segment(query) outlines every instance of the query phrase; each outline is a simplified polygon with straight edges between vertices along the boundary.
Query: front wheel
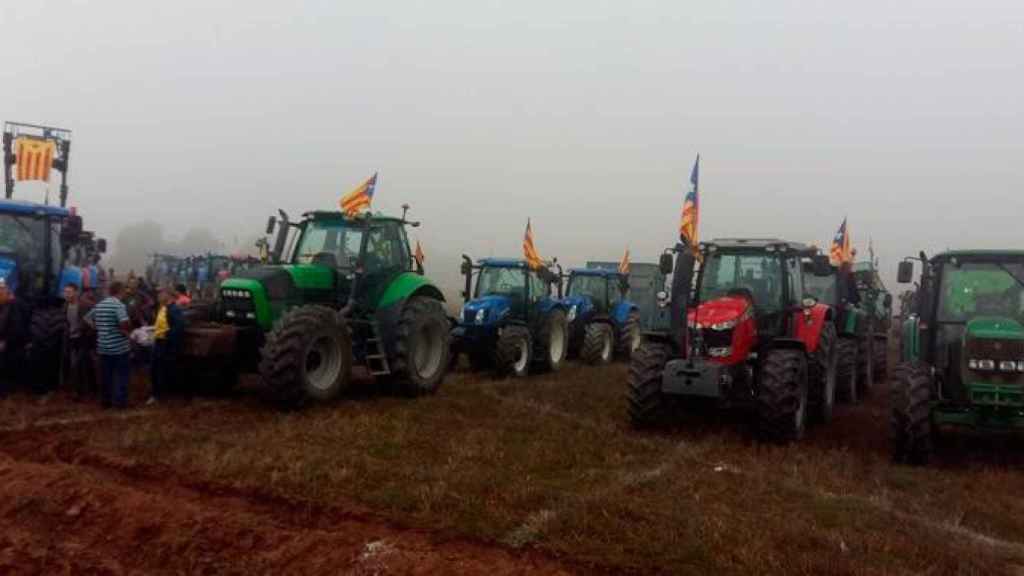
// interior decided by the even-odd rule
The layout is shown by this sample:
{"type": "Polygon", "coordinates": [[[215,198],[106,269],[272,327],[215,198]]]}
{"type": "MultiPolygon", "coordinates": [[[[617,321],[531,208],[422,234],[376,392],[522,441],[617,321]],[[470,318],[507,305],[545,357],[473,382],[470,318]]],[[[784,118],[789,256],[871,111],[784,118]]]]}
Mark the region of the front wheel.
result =
{"type": "Polygon", "coordinates": [[[642,343],[630,360],[627,394],[627,412],[631,425],[635,428],[644,428],[664,423],[668,416],[668,396],[662,392],[662,381],[663,373],[669,357],[670,349],[666,343],[649,341],[642,343]]]}
{"type": "Polygon", "coordinates": [[[850,404],[858,404],[857,346],[857,339],[844,337],[839,340],[837,357],[837,380],[836,395],[842,402],[850,404]]]}
{"type": "Polygon", "coordinates": [[[758,429],[761,439],[768,441],[782,443],[797,441],[803,437],[805,429],[808,385],[806,357],[803,351],[791,349],[775,349],[767,352],[762,360],[756,400],[757,406],[758,429]]]}
{"type": "Polygon", "coordinates": [[[594,322],[584,326],[584,336],[580,356],[584,363],[591,365],[603,365],[611,362],[613,355],[613,332],[610,325],[599,322],[594,322]]]}
{"type": "Polygon", "coordinates": [[[412,396],[434,393],[440,385],[449,367],[449,358],[451,353],[449,323],[440,302],[431,298],[414,296],[405,303],[395,334],[395,357],[392,364],[392,377],[400,390],[407,395],[412,396]]]}
{"type": "Polygon", "coordinates": [[[564,363],[568,350],[568,322],[565,312],[559,309],[553,309],[546,317],[542,319],[541,324],[536,342],[535,359],[543,370],[558,371],[564,363]]]}
{"type": "Polygon", "coordinates": [[[892,382],[891,399],[890,439],[892,461],[896,463],[919,465],[927,464],[932,449],[931,402],[932,383],[929,367],[919,362],[900,365],[892,382]]]}
{"type": "Polygon", "coordinates": [[[631,311],[626,320],[620,328],[617,349],[618,354],[628,361],[640,346],[643,340],[640,323],[640,315],[635,311],[631,311]]]}
{"type": "Polygon", "coordinates": [[[506,326],[498,337],[494,353],[494,362],[497,373],[502,376],[525,377],[529,372],[529,368],[532,358],[532,343],[529,331],[524,326],[506,326]]]}
{"type": "Polygon", "coordinates": [[[332,308],[322,306],[311,305],[292,308],[281,317],[268,335],[261,354],[260,373],[264,383],[275,401],[284,407],[292,408],[300,406],[308,400],[327,401],[336,397],[349,385],[352,365],[352,352],[351,337],[346,323],[332,308]]]}
{"type": "Polygon", "coordinates": [[[832,418],[835,398],[837,363],[837,353],[836,344],[837,336],[835,327],[831,322],[827,322],[823,327],[819,337],[819,341],[815,351],[808,360],[810,393],[814,410],[813,415],[815,421],[828,424],[832,418]]]}

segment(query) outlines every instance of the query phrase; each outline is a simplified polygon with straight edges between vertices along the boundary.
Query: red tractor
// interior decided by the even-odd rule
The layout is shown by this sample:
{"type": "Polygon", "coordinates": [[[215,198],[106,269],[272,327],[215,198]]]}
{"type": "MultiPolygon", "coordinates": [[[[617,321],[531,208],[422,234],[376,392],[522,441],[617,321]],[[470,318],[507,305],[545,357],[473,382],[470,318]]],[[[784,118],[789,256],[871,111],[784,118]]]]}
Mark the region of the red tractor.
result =
{"type": "Polygon", "coordinates": [[[811,246],[777,239],[720,239],[700,245],[701,264],[694,283],[696,253],[683,243],[662,255],[660,266],[665,275],[672,273],[671,294],[658,294],[663,313],[659,325],[645,332],[645,341],[632,357],[629,373],[628,412],[633,426],[642,427],[663,422],[670,414],[673,399],[699,398],[714,399],[721,408],[744,410],[751,415],[759,438],[782,443],[801,439],[808,418],[828,422],[831,418],[835,394],[837,338],[832,309],[805,293],[802,259],[810,259],[812,274],[829,274],[828,259],[811,246]]]}

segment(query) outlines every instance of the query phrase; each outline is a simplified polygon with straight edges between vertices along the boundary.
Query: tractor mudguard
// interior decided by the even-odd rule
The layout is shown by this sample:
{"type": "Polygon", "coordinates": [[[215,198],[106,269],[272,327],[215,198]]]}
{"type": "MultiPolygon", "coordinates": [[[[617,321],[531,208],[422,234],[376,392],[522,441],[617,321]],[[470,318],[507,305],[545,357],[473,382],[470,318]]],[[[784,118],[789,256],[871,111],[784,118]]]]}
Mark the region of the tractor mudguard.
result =
{"type": "Polygon", "coordinates": [[[809,353],[814,353],[817,348],[820,334],[826,322],[830,322],[832,318],[832,311],[830,306],[819,303],[811,307],[809,316],[804,309],[794,313],[793,324],[795,327],[795,338],[803,343],[805,350],[809,353]]]}
{"type": "Polygon", "coordinates": [[[920,359],[919,328],[920,319],[916,317],[910,317],[904,321],[901,327],[901,338],[900,355],[901,361],[906,362],[914,361],[920,359]]]}
{"type": "Polygon", "coordinates": [[[415,295],[419,295],[436,299],[444,303],[445,298],[439,289],[425,277],[412,272],[405,272],[398,275],[388,286],[379,299],[376,305],[377,309],[390,307],[415,295]]]}
{"type": "Polygon", "coordinates": [[[794,338],[773,338],[770,343],[770,347],[773,349],[794,349],[806,352],[810,352],[806,347],[805,343],[802,339],[794,338]]]}
{"type": "Polygon", "coordinates": [[[631,312],[639,312],[639,307],[633,302],[622,300],[616,304],[612,311],[611,316],[616,327],[621,327],[628,319],[631,312]]]}

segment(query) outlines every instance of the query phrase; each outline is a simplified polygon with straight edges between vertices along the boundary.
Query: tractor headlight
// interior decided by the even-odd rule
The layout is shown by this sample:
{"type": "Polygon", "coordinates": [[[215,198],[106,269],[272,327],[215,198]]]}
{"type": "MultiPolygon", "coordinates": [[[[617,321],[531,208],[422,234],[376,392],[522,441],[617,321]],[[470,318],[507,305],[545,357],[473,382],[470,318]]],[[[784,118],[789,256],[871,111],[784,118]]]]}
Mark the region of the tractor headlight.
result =
{"type": "Polygon", "coordinates": [[[572,305],[568,313],[567,318],[568,322],[573,322],[575,319],[577,315],[577,305],[573,304],[575,305],[572,305]]]}
{"type": "Polygon", "coordinates": [[[480,324],[484,323],[486,315],[486,309],[479,309],[476,314],[474,320],[476,324],[480,324]]]}
{"type": "Polygon", "coordinates": [[[969,359],[968,361],[968,365],[969,369],[974,370],[978,370],[978,361],[975,359],[969,359]]]}
{"type": "Polygon", "coordinates": [[[969,368],[976,370],[985,371],[994,371],[996,368],[996,362],[991,359],[971,359],[968,363],[969,368]]]}
{"type": "Polygon", "coordinates": [[[1001,361],[999,364],[999,370],[1003,372],[1015,372],[1017,368],[1017,363],[1013,361],[1001,361]]]}
{"type": "Polygon", "coordinates": [[[661,308],[666,308],[669,304],[669,294],[665,291],[660,291],[656,294],[657,306],[661,308]]]}
{"type": "Polygon", "coordinates": [[[1018,372],[1024,372],[1024,360],[1022,360],[1017,362],[1016,367],[1018,372]]]}

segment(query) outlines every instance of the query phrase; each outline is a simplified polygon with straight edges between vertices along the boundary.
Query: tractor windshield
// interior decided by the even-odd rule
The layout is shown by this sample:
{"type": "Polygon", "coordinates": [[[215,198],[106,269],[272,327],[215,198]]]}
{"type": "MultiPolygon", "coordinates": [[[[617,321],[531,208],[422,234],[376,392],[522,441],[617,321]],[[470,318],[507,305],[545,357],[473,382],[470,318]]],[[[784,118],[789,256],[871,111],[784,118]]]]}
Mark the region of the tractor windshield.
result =
{"type": "Polygon", "coordinates": [[[30,290],[34,291],[42,288],[47,275],[55,279],[61,265],[60,226],[44,217],[6,213],[0,215],[0,261],[3,261],[4,275],[8,275],[16,266],[18,277],[8,278],[8,282],[16,285],[19,291],[30,290]],[[47,254],[47,246],[48,234],[50,255],[47,254]]]}
{"type": "Polygon", "coordinates": [[[606,297],[606,279],[602,276],[580,275],[573,275],[570,281],[568,291],[568,296],[586,296],[599,303],[603,303],[606,297]]]}
{"type": "Polygon", "coordinates": [[[837,302],[837,288],[836,284],[837,276],[833,275],[825,276],[817,276],[805,270],[804,277],[805,289],[808,294],[820,302],[831,305],[837,302]]]}
{"type": "Polygon", "coordinates": [[[1009,262],[965,262],[958,264],[952,262],[943,266],[938,307],[938,321],[943,322],[965,322],[976,316],[998,316],[1024,320],[1024,261],[1009,262]]]}
{"type": "Polygon", "coordinates": [[[754,252],[736,253],[710,252],[706,257],[701,277],[700,298],[705,301],[722,297],[734,292],[746,292],[750,294],[756,306],[764,310],[777,310],[781,308],[783,297],[783,275],[780,257],[775,254],[754,252]]]}
{"type": "Polygon", "coordinates": [[[501,295],[515,297],[521,297],[524,293],[525,289],[526,275],[522,269],[507,267],[485,267],[479,272],[476,296],[501,295]]]}
{"type": "Polygon", "coordinates": [[[363,236],[363,229],[351,226],[346,222],[339,220],[310,220],[306,224],[296,248],[294,262],[300,264],[319,264],[339,268],[354,268],[358,260],[363,236]]]}

